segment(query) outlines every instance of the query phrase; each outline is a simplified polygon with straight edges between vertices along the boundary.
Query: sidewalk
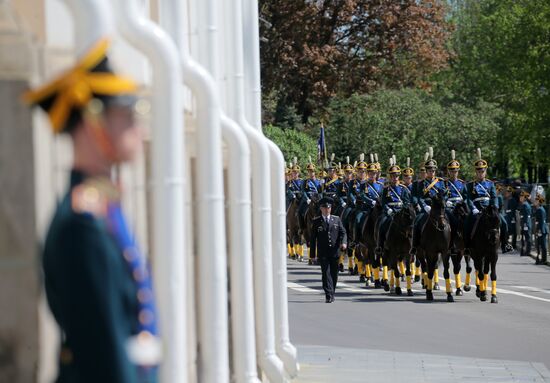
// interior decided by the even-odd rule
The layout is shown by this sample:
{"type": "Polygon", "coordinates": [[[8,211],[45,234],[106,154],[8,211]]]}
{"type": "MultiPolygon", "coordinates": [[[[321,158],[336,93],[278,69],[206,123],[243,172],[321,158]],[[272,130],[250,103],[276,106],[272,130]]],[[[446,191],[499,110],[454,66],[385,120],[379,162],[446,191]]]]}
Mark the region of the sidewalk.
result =
{"type": "Polygon", "coordinates": [[[360,349],[319,346],[298,346],[298,354],[300,365],[300,373],[293,383],[329,383],[400,382],[414,383],[435,382],[462,382],[475,383],[498,382],[550,382],[550,371],[541,363],[459,357],[440,355],[360,349]]]}

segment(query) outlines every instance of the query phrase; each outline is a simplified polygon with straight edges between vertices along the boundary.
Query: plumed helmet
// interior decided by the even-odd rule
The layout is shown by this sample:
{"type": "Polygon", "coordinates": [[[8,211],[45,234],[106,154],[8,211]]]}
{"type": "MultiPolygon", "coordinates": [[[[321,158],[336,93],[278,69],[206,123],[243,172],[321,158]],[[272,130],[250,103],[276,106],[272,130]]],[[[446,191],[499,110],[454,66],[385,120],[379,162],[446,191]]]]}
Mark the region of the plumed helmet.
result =
{"type": "Polygon", "coordinates": [[[410,166],[410,157],[407,157],[407,163],[406,161],[407,166],[406,167],[402,172],[404,176],[414,176],[414,171],[410,166]]]}
{"type": "Polygon", "coordinates": [[[449,161],[447,165],[447,169],[450,170],[460,169],[461,165],[457,159],[456,161],[456,155],[455,150],[451,150],[451,161],[449,161]]]}
{"type": "Polygon", "coordinates": [[[477,148],[477,158],[474,162],[474,166],[476,170],[485,169],[488,167],[488,164],[486,160],[482,159],[481,154],[481,149],[479,148],[477,148]]]}

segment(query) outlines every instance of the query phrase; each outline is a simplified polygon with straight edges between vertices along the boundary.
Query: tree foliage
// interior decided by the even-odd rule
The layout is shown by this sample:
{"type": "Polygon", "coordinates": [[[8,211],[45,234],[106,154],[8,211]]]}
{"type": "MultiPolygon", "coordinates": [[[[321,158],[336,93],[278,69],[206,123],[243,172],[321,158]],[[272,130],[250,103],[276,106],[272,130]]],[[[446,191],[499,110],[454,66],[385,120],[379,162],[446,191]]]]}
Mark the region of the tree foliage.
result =
{"type": "Polygon", "coordinates": [[[451,43],[455,53],[449,74],[453,93],[469,103],[474,103],[481,99],[497,103],[506,111],[509,123],[499,138],[500,156],[505,166],[511,165],[521,172],[525,166],[532,168],[536,165],[540,165],[546,174],[549,165],[548,148],[550,144],[550,52],[550,2],[545,0],[455,0],[452,7],[453,20],[456,25],[456,32],[451,43]]]}
{"type": "Polygon", "coordinates": [[[265,135],[276,144],[277,144],[282,151],[287,164],[292,161],[294,157],[297,157],[299,164],[304,168],[308,161],[309,155],[315,163],[317,156],[317,141],[306,134],[292,129],[284,129],[271,125],[266,125],[264,128],[265,135]]]}
{"type": "Polygon", "coordinates": [[[370,95],[354,95],[345,99],[336,99],[330,104],[327,131],[327,140],[330,152],[334,152],[340,161],[347,155],[356,160],[360,153],[378,153],[382,162],[387,166],[391,155],[396,154],[399,165],[404,166],[407,157],[411,158],[412,165],[417,169],[429,146],[434,146],[435,158],[441,167],[445,166],[450,159],[450,151],[454,148],[457,152],[457,159],[462,163],[465,174],[471,174],[472,166],[477,146],[482,149],[483,158],[493,164],[497,149],[495,141],[486,139],[498,134],[503,113],[495,104],[482,103],[471,107],[456,103],[443,104],[425,91],[408,89],[400,91],[388,90],[377,91],[370,95]]]}
{"type": "Polygon", "coordinates": [[[429,75],[447,65],[448,53],[445,45],[450,31],[450,25],[445,19],[446,11],[445,2],[440,0],[404,0],[400,1],[368,0],[260,0],[261,17],[271,23],[271,27],[262,29],[262,36],[268,39],[268,43],[263,45],[261,50],[263,85],[264,95],[277,90],[283,103],[294,106],[304,122],[316,111],[326,105],[331,98],[337,95],[348,96],[355,92],[362,93],[371,92],[381,87],[396,88],[411,86],[428,87],[429,75]]]}

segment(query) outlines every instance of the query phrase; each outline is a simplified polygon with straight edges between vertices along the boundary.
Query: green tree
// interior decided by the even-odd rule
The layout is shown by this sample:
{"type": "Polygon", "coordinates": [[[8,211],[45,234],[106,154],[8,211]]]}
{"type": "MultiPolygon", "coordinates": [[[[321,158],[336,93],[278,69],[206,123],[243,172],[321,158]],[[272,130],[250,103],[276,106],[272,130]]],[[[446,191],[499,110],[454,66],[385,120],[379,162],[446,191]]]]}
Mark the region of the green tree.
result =
{"type": "Polygon", "coordinates": [[[550,51],[550,3],[546,0],[457,0],[452,2],[452,19],[456,26],[456,31],[451,42],[454,53],[447,79],[454,94],[470,104],[478,103],[480,99],[499,104],[505,111],[507,123],[498,138],[499,160],[504,168],[509,167],[512,173],[527,175],[531,181],[536,179],[534,171],[537,167],[539,181],[546,182],[550,160],[548,153],[550,142],[550,51]]]}
{"type": "Polygon", "coordinates": [[[443,104],[427,92],[420,90],[407,89],[402,91],[382,90],[369,95],[353,95],[348,98],[333,100],[329,108],[329,119],[327,123],[327,139],[329,152],[334,152],[340,161],[348,155],[354,160],[358,158],[359,153],[378,153],[384,168],[387,166],[391,155],[395,154],[400,165],[404,165],[407,157],[411,157],[411,163],[417,169],[429,146],[434,147],[434,156],[442,168],[450,159],[450,150],[457,150],[457,158],[462,163],[465,174],[471,174],[476,148],[480,146],[484,158],[493,164],[496,154],[496,141],[486,138],[496,136],[500,129],[499,123],[503,113],[496,105],[487,103],[471,106],[455,103],[443,104]]]}
{"type": "Polygon", "coordinates": [[[264,134],[276,144],[277,144],[283,153],[285,160],[287,164],[292,161],[294,157],[297,157],[299,165],[304,168],[308,161],[309,155],[315,163],[317,156],[317,140],[304,133],[290,129],[284,129],[271,125],[266,125],[264,128],[264,134]]]}
{"type": "Polygon", "coordinates": [[[295,107],[303,122],[327,105],[331,98],[339,94],[348,96],[355,92],[370,92],[381,87],[397,88],[411,86],[427,87],[429,75],[447,65],[448,55],[446,44],[451,25],[446,20],[446,2],[442,0],[412,0],[390,1],[354,0],[260,0],[260,16],[271,24],[267,29],[263,23],[262,36],[267,39],[261,50],[263,89],[265,94],[276,90],[284,103],[295,107]]]}

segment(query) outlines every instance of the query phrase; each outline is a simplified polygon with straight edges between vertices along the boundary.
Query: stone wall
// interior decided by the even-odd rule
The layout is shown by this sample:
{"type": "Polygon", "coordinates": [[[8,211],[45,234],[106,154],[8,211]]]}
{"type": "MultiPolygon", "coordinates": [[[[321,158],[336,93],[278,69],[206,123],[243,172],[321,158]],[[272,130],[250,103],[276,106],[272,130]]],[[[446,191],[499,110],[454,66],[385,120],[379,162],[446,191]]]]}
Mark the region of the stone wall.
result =
{"type": "Polygon", "coordinates": [[[18,80],[0,80],[0,247],[0,382],[24,383],[36,381],[38,358],[38,316],[39,282],[35,214],[34,177],[34,162],[32,116],[30,110],[19,102],[20,94],[27,88],[26,82],[18,80]]]}

